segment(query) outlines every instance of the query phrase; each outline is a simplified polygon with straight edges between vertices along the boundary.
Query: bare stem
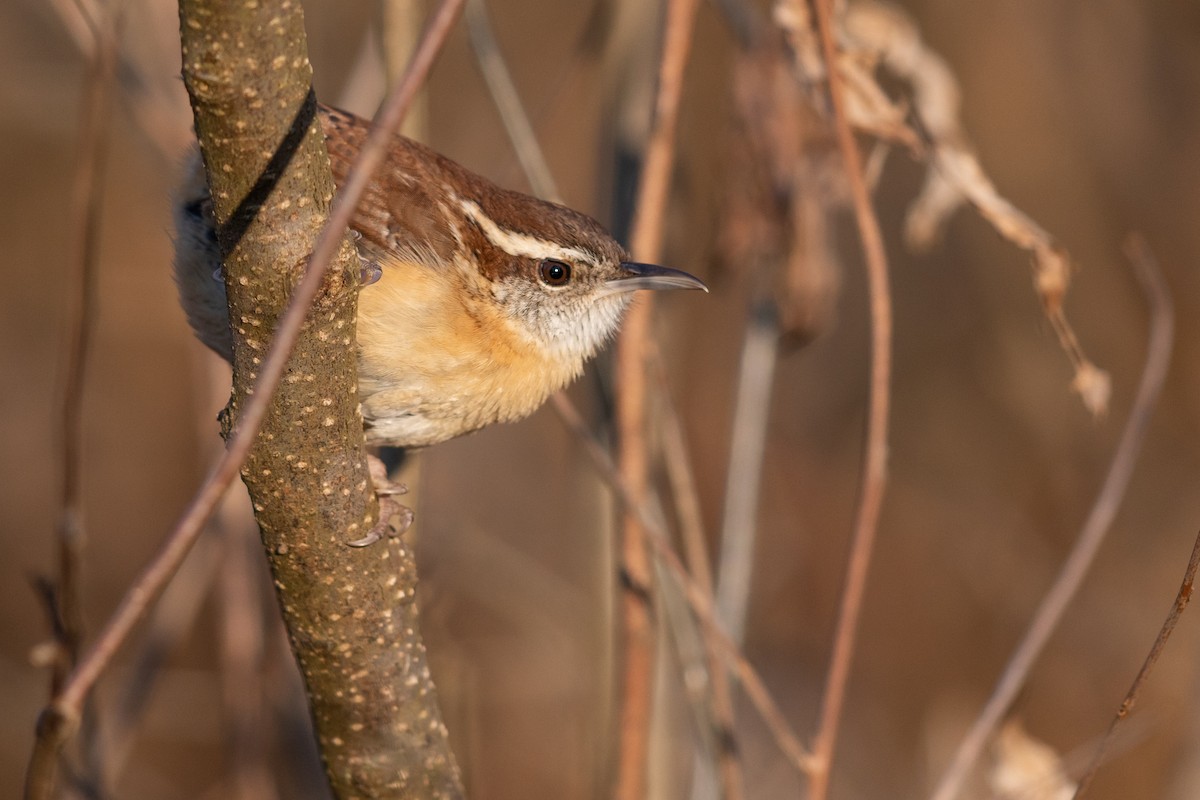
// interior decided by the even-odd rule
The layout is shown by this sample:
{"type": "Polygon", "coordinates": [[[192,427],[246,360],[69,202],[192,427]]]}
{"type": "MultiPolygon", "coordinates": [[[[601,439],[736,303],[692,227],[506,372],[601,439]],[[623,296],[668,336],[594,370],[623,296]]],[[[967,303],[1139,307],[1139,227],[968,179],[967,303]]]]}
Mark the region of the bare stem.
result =
{"type": "Polygon", "coordinates": [[[1180,588],[1169,612],[1143,664],[1114,717],[1107,732],[1098,746],[1088,767],[1076,788],[1073,800],[1081,800],[1090,786],[1096,774],[1105,761],[1105,757],[1114,738],[1117,728],[1131,713],[1141,690],[1192,596],[1197,572],[1200,567],[1200,534],[1197,535],[1180,588]]]}
{"type": "Polygon", "coordinates": [[[649,535],[647,539],[649,546],[675,580],[706,635],[742,686],[756,711],[767,726],[781,751],[799,772],[809,775],[814,767],[813,758],[804,747],[759,675],[719,623],[710,593],[694,579],[672,549],[666,533],[644,503],[639,501],[606,450],[591,434],[579,413],[561,391],[550,399],[556,412],[580,442],[600,475],[612,490],[626,512],[635,517],[649,535]]]}
{"type": "MultiPolygon", "coordinates": [[[[652,613],[652,573],[641,522],[628,515],[622,522],[621,553],[622,584],[621,605],[623,640],[619,706],[617,718],[619,741],[615,797],[625,800],[640,800],[645,796],[646,775],[652,700],[654,641],[652,613]]],[[[655,262],[660,256],[663,234],[663,222],[675,152],[675,141],[684,70],[690,49],[698,0],[669,0],[667,7],[653,126],[648,140],[630,246],[636,259],[655,262]]],[[[650,337],[651,300],[643,296],[626,317],[617,352],[617,375],[620,388],[617,411],[621,474],[640,503],[647,493],[648,458],[646,442],[647,418],[647,343],[650,337]]]]}
{"type": "Polygon", "coordinates": [[[220,605],[220,646],[221,682],[227,762],[229,766],[228,793],[235,800],[277,800],[279,792],[269,768],[266,730],[266,698],[262,665],[266,649],[262,595],[257,584],[260,546],[250,531],[240,526],[230,525],[220,532],[224,567],[221,571],[217,601],[220,605]]]}
{"type": "Polygon", "coordinates": [[[465,19],[476,59],[524,173],[535,195],[558,203],[562,202],[557,186],[537,139],[531,122],[520,99],[517,89],[495,37],[487,9],[486,0],[467,0],[465,19]]]}
{"type": "MultiPolygon", "coordinates": [[[[1183,579],[1175,600],[1143,664],[1121,704],[1078,785],[1074,796],[1075,800],[1081,800],[1104,761],[1117,729],[1132,711],[1141,689],[1159,658],[1190,599],[1200,561],[1200,535],[1198,535],[1188,562],[1183,579]]],[[[1134,235],[1126,242],[1126,253],[1134,267],[1143,289],[1150,301],[1152,320],[1151,347],[1157,346],[1170,352],[1173,323],[1172,305],[1167,286],[1155,259],[1147,244],[1140,236],[1134,235]],[[1165,327],[1162,337],[1157,343],[1153,337],[1158,327],[1165,327]]]]}
{"type": "Polygon", "coordinates": [[[1071,552],[1007,664],[988,701],[962,741],[933,794],[934,800],[954,800],[991,734],[1024,684],[1032,667],[1083,581],[1122,501],[1166,376],[1173,341],[1174,315],[1166,285],[1148,257],[1134,249],[1130,253],[1150,306],[1150,332],[1146,358],[1134,403],[1100,491],[1071,552]]]}
{"type": "Polygon", "coordinates": [[[872,206],[861,159],[847,115],[833,32],[833,0],[815,0],[818,31],[827,72],[837,138],[847,174],[866,263],[870,298],[871,340],[870,391],[863,473],[846,578],[814,747],[817,768],[810,774],[809,800],[823,800],[827,794],[829,777],[856,640],[858,625],[887,478],[887,456],[889,417],[892,332],[892,311],[886,255],[878,222],[872,206]]]}
{"type": "Polygon", "coordinates": [[[716,595],[719,612],[735,641],[743,642],[750,597],[753,562],[756,548],[758,504],[769,416],[771,392],[774,380],[780,332],[769,301],[761,301],[751,311],[746,327],[738,377],[725,491],[725,508],[722,521],[716,595]]]}
{"type": "MultiPolygon", "coordinates": [[[[83,558],[86,542],[82,498],[81,463],[83,394],[86,377],[90,337],[94,323],[95,283],[105,169],[109,148],[109,128],[116,59],[115,24],[110,6],[79,0],[74,9],[79,17],[62,17],[81,21],[76,27],[86,43],[87,77],[80,112],[78,150],[70,204],[70,248],[64,284],[67,288],[67,322],[65,363],[60,400],[60,421],[57,433],[60,447],[59,518],[57,526],[57,576],[50,608],[55,615],[56,653],[51,673],[50,696],[57,695],[77,664],[85,636],[81,597],[83,558]]],[[[83,763],[79,766],[79,780],[100,792],[104,780],[90,713],[83,721],[82,740],[83,763]]],[[[52,758],[44,762],[42,770],[26,778],[50,791],[54,778],[52,758]]]]}
{"type": "Polygon", "coordinates": [[[64,281],[68,289],[68,323],[66,362],[60,405],[61,470],[60,493],[58,607],[62,619],[64,656],[54,674],[54,691],[58,690],[77,660],[83,637],[79,579],[86,536],[83,524],[80,469],[82,405],[89,342],[94,321],[95,284],[104,172],[108,151],[109,120],[115,60],[116,43],[110,10],[92,2],[79,5],[94,44],[88,50],[88,74],[80,120],[79,150],[71,198],[71,247],[69,264],[72,274],[64,281]]]}
{"type": "MultiPolygon", "coordinates": [[[[486,0],[469,0],[466,10],[466,20],[479,65],[525,175],[536,195],[557,202],[562,202],[557,186],[498,45],[486,9],[486,0]]],[[[655,357],[654,362],[664,410],[663,446],[667,469],[686,547],[689,568],[699,584],[710,591],[713,584],[712,571],[707,554],[697,492],[690,464],[683,427],[668,391],[661,358],[655,357]]],[[[726,800],[739,800],[742,796],[741,765],[736,751],[733,708],[727,679],[715,646],[705,637],[707,676],[705,695],[710,698],[711,708],[705,710],[713,729],[723,794],[726,800]]]]}
{"type": "MultiPolygon", "coordinates": [[[[662,439],[663,453],[680,529],[688,572],[712,603],[714,582],[703,525],[699,499],[682,422],[669,391],[666,373],[659,353],[655,351],[653,363],[663,410],[662,439]]],[[[742,768],[737,741],[735,712],[728,677],[717,645],[706,630],[702,629],[706,680],[695,692],[707,701],[705,718],[712,728],[712,748],[715,754],[722,800],[739,800],[744,796],[742,768]]],[[[693,800],[701,800],[711,783],[703,782],[701,759],[707,754],[698,751],[693,781],[693,800]]]]}

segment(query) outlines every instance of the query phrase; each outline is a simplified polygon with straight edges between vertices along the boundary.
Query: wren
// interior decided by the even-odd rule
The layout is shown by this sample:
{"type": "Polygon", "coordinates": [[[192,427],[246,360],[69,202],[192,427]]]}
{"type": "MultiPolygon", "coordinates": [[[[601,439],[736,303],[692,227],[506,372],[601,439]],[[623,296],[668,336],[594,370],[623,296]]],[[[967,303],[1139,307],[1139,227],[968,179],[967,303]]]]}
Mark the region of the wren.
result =
{"type": "MultiPolygon", "coordinates": [[[[411,448],[432,445],[495,423],[523,419],[582,372],[584,363],[614,334],[635,289],[707,289],[699,279],[679,270],[632,262],[624,249],[594,220],[571,209],[500,187],[421,144],[397,134],[381,168],[369,184],[351,223],[366,276],[358,304],[357,334],[359,390],[367,443],[411,448]]],[[[201,341],[228,360],[232,360],[232,343],[214,219],[202,165],[197,153],[176,204],[175,276],[188,321],[201,341]]],[[[319,110],[336,183],[341,186],[367,136],[369,123],[348,113],[322,106],[319,110]]]]}

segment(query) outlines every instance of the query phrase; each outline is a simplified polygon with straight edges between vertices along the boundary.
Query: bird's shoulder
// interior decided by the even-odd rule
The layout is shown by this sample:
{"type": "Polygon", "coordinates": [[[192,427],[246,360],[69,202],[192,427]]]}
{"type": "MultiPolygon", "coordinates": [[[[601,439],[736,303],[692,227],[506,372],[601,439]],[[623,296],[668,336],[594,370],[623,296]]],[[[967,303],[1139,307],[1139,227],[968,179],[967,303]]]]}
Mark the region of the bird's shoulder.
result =
{"type": "MultiPolygon", "coordinates": [[[[388,150],[384,164],[367,185],[350,226],[362,236],[360,247],[379,260],[386,254],[400,254],[411,260],[436,266],[452,261],[457,242],[446,186],[456,177],[451,173],[457,165],[424,145],[397,134],[388,150]]],[[[370,122],[352,114],[325,106],[319,106],[319,113],[326,137],[333,176],[338,187],[342,186],[367,139],[370,122]]]]}

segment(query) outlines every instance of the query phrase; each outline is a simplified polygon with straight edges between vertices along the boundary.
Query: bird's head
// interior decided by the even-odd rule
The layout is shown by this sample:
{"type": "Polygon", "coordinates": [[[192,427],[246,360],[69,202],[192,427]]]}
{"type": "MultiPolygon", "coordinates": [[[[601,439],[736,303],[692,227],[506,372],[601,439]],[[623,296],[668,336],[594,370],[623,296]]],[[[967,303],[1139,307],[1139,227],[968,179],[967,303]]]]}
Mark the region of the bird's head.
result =
{"type": "Polygon", "coordinates": [[[568,208],[514,193],[502,192],[493,195],[486,211],[476,200],[461,199],[457,201],[467,225],[459,234],[470,255],[459,268],[477,270],[490,293],[512,324],[557,358],[583,363],[617,330],[622,313],[638,289],[708,289],[703,282],[686,272],[632,261],[626,251],[594,220],[568,208]]]}

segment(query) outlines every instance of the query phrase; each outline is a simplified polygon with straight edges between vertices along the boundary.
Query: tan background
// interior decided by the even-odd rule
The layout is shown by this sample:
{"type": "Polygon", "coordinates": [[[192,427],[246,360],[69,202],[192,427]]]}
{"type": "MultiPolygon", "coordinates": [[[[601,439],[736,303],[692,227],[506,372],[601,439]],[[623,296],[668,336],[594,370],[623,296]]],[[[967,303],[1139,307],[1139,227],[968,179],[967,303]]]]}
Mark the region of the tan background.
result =
{"type": "MultiPolygon", "coordinates": [[[[833,797],[921,797],[989,688],[1088,511],[1132,397],[1145,344],[1145,308],[1118,246],[1129,229],[1143,230],[1164,264],[1180,317],[1172,372],[1130,491],[1092,576],[1041,660],[1015,709],[1032,734],[1076,756],[1103,731],[1169,607],[1200,520],[1198,437],[1200,256],[1200,5],[1178,0],[1016,0],[996,4],[925,1],[905,4],[963,82],[965,123],[1000,190],[1060,238],[1081,265],[1067,307],[1088,350],[1114,377],[1112,413],[1095,424],[1068,390],[1070,373],[1031,292],[1026,259],[969,212],[956,217],[942,246],[920,259],[904,253],[898,230],[921,171],[901,155],[889,162],[878,203],[894,269],[896,340],[891,476],[834,781],[833,797]]],[[[587,797],[603,783],[607,571],[594,520],[605,506],[576,448],[550,412],[439,447],[427,456],[421,528],[427,634],[447,713],[475,798],[587,797]]],[[[47,628],[29,577],[51,571],[56,490],[54,419],[63,348],[68,205],[83,68],[79,54],[47,3],[18,0],[0,4],[0,375],[6,388],[0,395],[0,795],[15,795],[47,682],[26,658],[47,628]]],[[[97,324],[86,392],[87,614],[93,626],[106,616],[204,475],[221,397],[204,381],[211,362],[186,329],[170,280],[169,195],[175,171],[118,104],[102,231],[97,324]]],[[[748,651],[801,731],[811,731],[828,650],[857,483],[866,379],[866,313],[856,241],[847,226],[844,284],[835,327],[811,346],[783,357],[774,394],[748,651]]],[[[685,101],[682,152],[668,242],[669,262],[706,277],[714,294],[665,299],[660,328],[690,434],[709,529],[719,523],[734,370],[741,344],[745,292],[712,258],[728,120],[730,40],[715,13],[705,6],[685,101]]],[[[569,204],[607,220],[607,166],[600,153],[607,92],[603,69],[590,62],[561,84],[587,10],[584,3],[496,2],[497,32],[569,204]]],[[[213,789],[222,761],[213,602],[172,655],[117,793],[126,797],[198,797],[213,789]]],[[[1162,661],[1114,764],[1102,773],[1094,798],[1187,798],[1200,794],[1200,733],[1196,660],[1200,622],[1192,611],[1162,661]]],[[[460,31],[434,72],[430,140],[438,149],[505,184],[523,184],[460,31]]],[[[371,14],[368,3],[306,2],[319,97],[340,99],[371,14]]],[[[169,117],[183,107],[170,2],[128,0],[123,40],[177,104],[160,106],[169,117]]],[[[751,797],[798,797],[799,786],[750,713],[742,714],[751,797]]],[[[321,797],[308,771],[281,765],[283,797],[321,797]]],[[[588,400],[591,377],[575,393],[588,400]]]]}

